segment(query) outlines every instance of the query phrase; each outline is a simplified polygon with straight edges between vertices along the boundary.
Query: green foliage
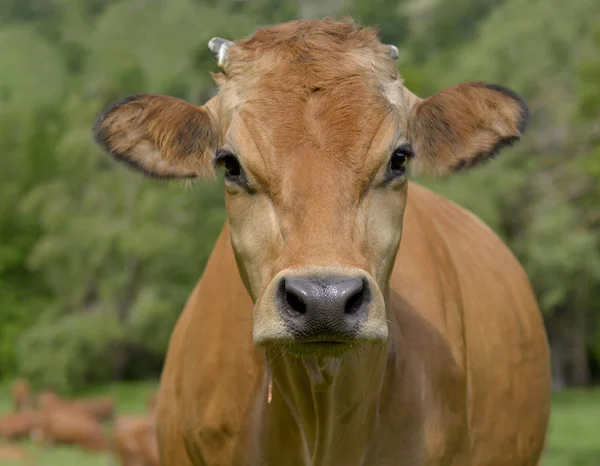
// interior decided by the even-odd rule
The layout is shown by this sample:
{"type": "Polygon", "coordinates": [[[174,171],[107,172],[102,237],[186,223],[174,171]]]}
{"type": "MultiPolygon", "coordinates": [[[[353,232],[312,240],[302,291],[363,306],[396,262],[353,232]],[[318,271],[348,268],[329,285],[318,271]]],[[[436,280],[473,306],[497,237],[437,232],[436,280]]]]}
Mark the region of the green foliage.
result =
{"type": "Polygon", "coordinates": [[[28,330],[23,336],[19,344],[18,356],[21,374],[28,378],[34,386],[53,388],[64,393],[75,389],[80,389],[86,385],[110,378],[112,369],[110,361],[107,357],[123,338],[123,333],[115,314],[104,310],[99,309],[89,312],[69,315],[52,322],[41,322],[28,330]]]}
{"type": "Polygon", "coordinates": [[[408,24],[408,18],[402,14],[402,7],[407,1],[389,0],[370,0],[369,2],[354,0],[350,3],[348,14],[362,23],[366,25],[379,28],[380,38],[383,43],[393,44],[399,46],[399,39],[403,43],[406,37],[402,32],[407,30],[408,24]]]}
{"type": "Polygon", "coordinates": [[[62,97],[68,84],[68,76],[57,50],[47,41],[32,29],[26,26],[19,25],[0,29],[0,67],[3,71],[0,75],[0,99],[3,109],[13,106],[21,110],[53,102],[62,97]],[[32,70],[32,72],[21,72],[17,70],[32,70]]]}
{"type": "Polygon", "coordinates": [[[455,0],[451,1],[435,0],[412,0],[404,2],[403,13],[411,19],[405,23],[410,34],[404,34],[412,61],[422,64],[434,57],[443,55],[450,57],[464,44],[475,40],[476,34],[481,23],[486,21],[491,12],[505,4],[507,0],[455,0]]]}
{"type": "Polygon", "coordinates": [[[131,341],[153,353],[160,357],[165,354],[169,339],[178,314],[173,309],[173,300],[158,296],[154,289],[144,289],[135,303],[132,308],[130,320],[128,324],[128,335],[131,341]]]}

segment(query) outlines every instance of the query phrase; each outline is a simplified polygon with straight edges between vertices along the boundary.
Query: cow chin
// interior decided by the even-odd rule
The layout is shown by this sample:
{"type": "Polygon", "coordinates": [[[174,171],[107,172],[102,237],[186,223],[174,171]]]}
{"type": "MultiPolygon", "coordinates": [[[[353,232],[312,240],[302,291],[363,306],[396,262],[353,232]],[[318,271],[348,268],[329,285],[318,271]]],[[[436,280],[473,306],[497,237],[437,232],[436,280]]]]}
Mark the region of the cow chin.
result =
{"type": "Polygon", "coordinates": [[[253,329],[253,338],[256,345],[266,347],[276,347],[280,350],[289,354],[299,356],[339,356],[348,351],[362,348],[366,345],[384,344],[388,336],[388,327],[384,299],[379,287],[371,275],[358,268],[320,268],[287,269],[280,272],[273,278],[256,304],[253,329]]]}

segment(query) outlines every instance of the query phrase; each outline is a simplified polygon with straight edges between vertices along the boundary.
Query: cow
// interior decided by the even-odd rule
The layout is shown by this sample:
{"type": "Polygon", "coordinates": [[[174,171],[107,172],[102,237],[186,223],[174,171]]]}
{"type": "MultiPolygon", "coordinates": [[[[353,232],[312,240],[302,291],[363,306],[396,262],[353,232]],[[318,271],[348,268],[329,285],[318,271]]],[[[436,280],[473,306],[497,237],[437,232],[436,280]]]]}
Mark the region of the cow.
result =
{"type": "Polygon", "coordinates": [[[113,448],[114,452],[120,460],[121,466],[160,466],[158,454],[154,419],[150,416],[121,416],[116,419],[115,428],[113,434],[113,448]]]}
{"type": "Polygon", "coordinates": [[[11,386],[11,393],[13,404],[13,411],[18,412],[32,408],[32,398],[31,387],[28,381],[24,379],[15,379],[11,386]]]}
{"type": "Polygon", "coordinates": [[[550,371],[548,341],[534,293],[522,265],[496,234],[472,213],[408,179],[414,172],[445,176],[475,167],[520,138],[528,125],[529,108],[518,94],[503,86],[475,81],[455,85],[423,99],[406,89],[397,68],[398,48],[381,43],[375,30],[351,21],[297,20],[258,29],[246,40],[212,39],[208,44],[221,71],[214,75],[220,91],[201,107],[174,97],[139,93],[107,106],[94,123],[94,139],[112,157],[155,179],[201,179],[223,169],[227,218],[205,268],[172,333],[159,388],[156,425],[162,466],[285,465],[346,466],[537,465],[544,447],[550,407],[550,371]]]}
{"type": "Polygon", "coordinates": [[[155,417],[156,393],[152,393],[145,401],[149,412],[145,415],[123,415],[116,418],[112,439],[113,452],[120,460],[121,466],[160,466],[158,455],[155,427],[155,417]]]}
{"type": "Polygon", "coordinates": [[[99,422],[110,421],[114,418],[115,412],[115,399],[111,396],[105,396],[103,397],[97,397],[85,399],[81,398],[67,401],[96,418],[99,422]]]}
{"type": "Polygon", "coordinates": [[[0,444],[0,464],[17,464],[15,463],[24,464],[33,464],[32,457],[27,450],[19,446],[1,443],[0,444]]]}
{"type": "Polygon", "coordinates": [[[38,414],[30,410],[26,410],[15,413],[11,413],[0,417],[0,438],[4,438],[10,440],[18,440],[30,437],[38,422],[38,414]]]}
{"type": "Polygon", "coordinates": [[[115,412],[115,402],[114,398],[110,396],[90,398],[68,399],[62,398],[55,393],[49,390],[42,390],[38,396],[38,403],[40,407],[55,405],[59,405],[68,406],[90,415],[100,422],[113,420],[115,412]]]}
{"type": "Polygon", "coordinates": [[[40,408],[39,421],[31,436],[35,442],[49,447],[56,444],[76,445],[90,452],[106,452],[110,450],[110,445],[99,421],[90,414],[76,407],[61,403],[44,403],[40,408]]]}

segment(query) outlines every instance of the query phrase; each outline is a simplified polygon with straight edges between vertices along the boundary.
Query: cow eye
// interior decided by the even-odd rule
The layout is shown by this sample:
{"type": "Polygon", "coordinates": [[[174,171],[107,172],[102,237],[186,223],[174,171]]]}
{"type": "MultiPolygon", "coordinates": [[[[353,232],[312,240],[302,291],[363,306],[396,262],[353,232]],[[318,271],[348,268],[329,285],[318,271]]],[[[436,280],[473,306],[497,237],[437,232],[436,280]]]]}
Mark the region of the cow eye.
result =
{"type": "Polygon", "coordinates": [[[218,153],[215,159],[215,165],[223,167],[225,172],[225,177],[228,181],[237,182],[241,179],[242,175],[242,169],[240,164],[237,158],[233,153],[224,151],[218,153]]]}
{"type": "Polygon", "coordinates": [[[389,166],[389,174],[393,177],[398,177],[404,175],[406,170],[406,166],[408,161],[414,154],[411,147],[407,143],[395,149],[390,159],[389,166]]]}

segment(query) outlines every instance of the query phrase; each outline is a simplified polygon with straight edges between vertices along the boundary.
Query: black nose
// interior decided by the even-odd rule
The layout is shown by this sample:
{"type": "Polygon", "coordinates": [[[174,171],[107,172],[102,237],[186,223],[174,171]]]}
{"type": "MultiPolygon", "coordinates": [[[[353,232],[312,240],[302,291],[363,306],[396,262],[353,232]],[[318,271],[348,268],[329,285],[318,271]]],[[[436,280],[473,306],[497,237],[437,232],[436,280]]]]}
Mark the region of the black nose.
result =
{"type": "Polygon", "coordinates": [[[367,316],[370,293],[367,280],[362,278],[350,277],[289,277],[283,278],[279,290],[279,299],[287,325],[297,337],[301,337],[321,339],[351,337],[354,330],[360,321],[367,316]]]}

